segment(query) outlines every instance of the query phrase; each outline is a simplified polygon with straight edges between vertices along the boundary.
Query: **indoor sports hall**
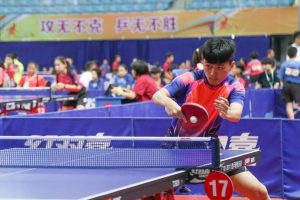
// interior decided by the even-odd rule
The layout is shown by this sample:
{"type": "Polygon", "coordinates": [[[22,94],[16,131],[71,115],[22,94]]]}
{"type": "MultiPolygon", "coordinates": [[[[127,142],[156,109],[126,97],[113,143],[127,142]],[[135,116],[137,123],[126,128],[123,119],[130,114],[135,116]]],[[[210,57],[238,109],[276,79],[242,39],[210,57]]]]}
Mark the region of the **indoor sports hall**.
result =
{"type": "Polygon", "coordinates": [[[0,199],[36,199],[165,200],[271,200],[300,200],[300,5],[298,0],[11,0],[0,0],[0,199]]]}

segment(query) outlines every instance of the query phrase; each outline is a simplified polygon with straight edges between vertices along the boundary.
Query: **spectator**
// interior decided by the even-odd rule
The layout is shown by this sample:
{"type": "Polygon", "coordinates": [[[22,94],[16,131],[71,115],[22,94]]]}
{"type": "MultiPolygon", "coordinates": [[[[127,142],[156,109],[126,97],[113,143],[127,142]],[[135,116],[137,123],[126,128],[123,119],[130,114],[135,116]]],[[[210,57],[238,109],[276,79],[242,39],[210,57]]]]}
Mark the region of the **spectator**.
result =
{"type": "Polygon", "coordinates": [[[88,85],[89,90],[104,90],[106,89],[105,86],[106,79],[101,76],[102,75],[102,71],[98,69],[94,69],[91,71],[92,75],[92,79],[89,83],[89,87],[88,85]]]}
{"type": "Polygon", "coordinates": [[[165,63],[163,64],[163,68],[164,72],[168,72],[171,65],[172,67],[174,60],[174,55],[172,53],[168,52],[167,54],[166,52],[165,59],[165,63]]]}
{"type": "Polygon", "coordinates": [[[158,88],[154,80],[149,75],[149,69],[147,63],[141,60],[137,60],[136,62],[133,62],[131,66],[132,70],[132,74],[133,76],[136,80],[135,86],[134,86],[133,90],[121,89],[123,88],[117,87],[113,88],[112,91],[113,93],[118,95],[123,96],[128,99],[135,99],[138,101],[150,101],[153,95],[158,89],[158,88]]]}
{"type": "Polygon", "coordinates": [[[110,73],[111,67],[109,64],[108,60],[107,59],[103,59],[102,63],[100,68],[101,68],[102,71],[104,76],[108,73],[110,73]]]}
{"type": "Polygon", "coordinates": [[[83,85],[83,86],[87,88],[88,87],[90,82],[92,79],[92,73],[91,71],[95,69],[98,69],[97,61],[95,60],[91,61],[88,61],[85,66],[86,71],[81,74],[80,77],[80,81],[83,85]]]}
{"type": "Polygon", "coordinates": [[[240,62],[236,62],[232,71],[232,73],[236,80],[240,82],[244,87],[245,88],[246,88],[246,84],[247,82],[244,76],[243,77],[244,68],[244,64],[240,62]]]}
{"type": "Polygon", "coordinates": [[[111,78],[110,84],[118,85],[119,87],[127,89],[132,89],[132,84],[133,86],[134,81],[133,77],[129,74],[128,73],[126,66],[122,64],[118,68],[117,75],[111,78]]]}
{"type": "Polygon", "coordinates": [[[274,64],[274,69],[276,72],[280,64],[279,63],[276,59],[275,56],[275,51],[273,49],[269,49],[267,52],[266,57],[267,58],[272,60],[274,64]]]}
{"type": "MultiPolygon", "coordinates": [[[[297,51],[296,60],[300,62],[300,31],[296,31],[293,35],[293,42],[291,46],[295,47],[296,49],[297,47],[297,51]]],[[[288,61],[289,57],[287,54],[287,59],[288,61]]]]}
{"type": "Polygon", "coordinates": [[[260,74],[256,83],[256,89],[261,88],[271,88],[278,89],[280,84],[280,82],[277,76],[277,74],[275,70],[274,69],[274,60],[273,60],[269,58],[265,58],[262,62],[263,70],[264,68],[264,73],[260,74]]]}
{"type": "Polygon", "coordinates": [[[247,58],[241,57],[239,60],[240,63],[244,65],[244,70],[246,70],[246,67],[248,63],[249,62],[245,59],[247,58]]]}
{"type": "Polygon", "coordinates": [[[11,54],[13,55],[13,62],[15,66],[14,73],[15,71],[14,76],[14,80],[17,86],[20,81],[24,70],[24,66],[19,60],[18,54],[16,53],[11,54]]]}
{"type": "Polygon", "coordinates": [[[191,62],[190,60],[186,60],[185,63],[185,69],[189,71],[191,71],[192,67],[191,62]]]}
{"type": "Polygon", "coordinates": [[[120,66],[121,62],[121,56],[119,55],[115,55],[115,57],[114,61],[112,65],[112,71],[115,75],[116,74],[119,66],[120,66]]]}
{"type": "Polygon", "coordinates": [[[52,88],[58,91],[65,90],[68,92],[68,95],[75,95],[77,96],[77,100],[73,101],[67,101],[63,103],[62,110],[69,110],[75,108],[79,109],[83,109],[85,108],[85,104],[84,99],[86,96],[86,88],[81,84],[78,76],[74,70],[71,67],[65,58],[61,56],[55,58],[56,83],[52,85],[52,88]]]}
{"type": "Polygon", "coordinates": [[[248,63],[246,67],[246,74],[250,76],[250,81],[251,83],[255,83],[257,81],[260,74],[263,73],[263,70],[261,62],[258,58],[258,53],[256,52],[251,52],[250,56],[251,60],[248,63]]]}
{"type": "Polygon", "coordinates": [[[48,71],[47,67],[43,67],[42,70],[43,73],[48,73],[48,71]]]}
{"type": "Polygon", "coordinates": [[[3,63],[1,61],[0,64],[0,87],[4,87],[5,88],[10,87],[10,79],[8,75],[5,71],[5,68],[3,63]]]}
{"type": "Polygon", "coordinates": [[[29,62],[27,66],[27,75],[23,75],[18,85],[20,87],[28,88],[29,87],[45,87],[46,85],[46,81],[43,76],[39,75],[38,74],[38,69],[39,67],[37,63],[33,62],[29,62]]]}
{"type": "Polygon", "coordinates": [[[162,88],[165,84],[165,83],[162,79],[162,72],[160,68],[156,67],[155,67],[151,69],[151,76],[155,81],[158,88],[162,88]]]}
{"type": "Polygon", "coordinates": [[[193,52],[192,59],[192,66],[194,70],[203,70],[203,66],[202,62],[204,58],[203,57],[202,47],[199,48],[198,48],[193,52]]]}
{"type": "Polygon", "coordinates": [[[8,75],[10,79],[10,86],[13,87],[16,85],[14,78],[15,73],[15,69],[18,67],[14,64],[14,55],[12,54],[7,54],[4,61],[4,67],[5,71],[8,75]]]}
{"type": "Polygon", "coordinates": [[[296,102],[300,107],[300,63],[297,59],[297,48],[293,46],[291,46],[290,48],[289,46],[287,53],[289,57],[289,60],[285,61],[281,66],[279,71],[278,76],[280,79],[283,86],[281,97],[286,103],[286,112],[289,119],[294,119],[293,104],[293,102],[296,102]]]}

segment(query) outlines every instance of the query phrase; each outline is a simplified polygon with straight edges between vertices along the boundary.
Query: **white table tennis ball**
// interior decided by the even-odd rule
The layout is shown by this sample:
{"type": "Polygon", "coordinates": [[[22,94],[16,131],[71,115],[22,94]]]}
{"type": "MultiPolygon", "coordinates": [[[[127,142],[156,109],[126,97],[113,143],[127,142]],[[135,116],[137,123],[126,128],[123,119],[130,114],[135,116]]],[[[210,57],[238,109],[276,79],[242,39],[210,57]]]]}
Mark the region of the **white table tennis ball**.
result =
{"type": "Polygon", "coordinates": [[[191,116],[190,118],[190,122],[193,123],[197,123],[198,120],[195,116],[191,116]]]}

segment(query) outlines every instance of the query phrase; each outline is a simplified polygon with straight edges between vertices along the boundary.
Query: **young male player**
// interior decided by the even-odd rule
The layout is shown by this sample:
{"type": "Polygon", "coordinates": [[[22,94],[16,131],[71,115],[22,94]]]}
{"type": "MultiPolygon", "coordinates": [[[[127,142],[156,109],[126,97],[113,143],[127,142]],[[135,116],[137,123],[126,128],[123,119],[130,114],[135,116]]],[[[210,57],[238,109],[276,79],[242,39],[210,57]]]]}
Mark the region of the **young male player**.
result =
{"type": "MultiPolygon", "coordinates": [[[[203,47],[203,52],[204,60],[203,62],[204,70],[188,72],[178,77],[154,94],[153,100],[156,104],[164,106],[168,115],[175,117],[168,132],[169,136],[211,136],[216,135],[220,127],[222,120],[226,119],[235,123],[240,120],[243,107],[243,101],[245,93],[243,86],[231,76],[228,75],[234,65],[233,59],[235,52],[235,43],[231,40],[215,38],[207,41],[203,47]],[[190,132],[187,132],[180,128],[182,121],[187,121],[181,111],[181,105],[186,102],[191,102],[199,104],[206,108],[209,114],[209,118],[206,124],[191,135],[190,132]]],[[[235,191],[252,200],[270,200],[266,187],[255,178],[245,167],[228,173],[232,181],[235,191]]]]}

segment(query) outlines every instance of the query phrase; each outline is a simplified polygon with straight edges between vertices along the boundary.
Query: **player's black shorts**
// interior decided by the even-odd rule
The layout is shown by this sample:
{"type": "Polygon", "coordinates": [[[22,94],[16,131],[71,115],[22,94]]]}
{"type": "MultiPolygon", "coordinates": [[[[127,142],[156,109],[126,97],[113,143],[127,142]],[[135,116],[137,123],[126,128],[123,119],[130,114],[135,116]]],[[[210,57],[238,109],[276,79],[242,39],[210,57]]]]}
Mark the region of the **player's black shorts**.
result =
{"type": "Polygon", "coordinates": [[[232,176],[240,173],[248,171],[248,169],[247,168],[243,166],[244,167],[237,168],[239,169],[233,170],[232,171],[225,173],[229,176],[232,176]]]}
{"type": "Polygon", "coordinates": [[[281,99],[285,101],[286,102],[294,102],[299,103],[300,101],[300,84],[290,83],[291,82],[286,82],[283,87],[282,91],[281,92],[281,99]]]}
{"type": "Polygon", "coordinates": [[[85,87],[83,87],[80,91],[75,93],[75,92],[68,93],[68,95],[77,95],[77,100],[67,101],[66,100],[63,104],[63,106],[76,108],[79,105],[85,106],[85,99],[87,96],[87,92],[85,87]]]}

